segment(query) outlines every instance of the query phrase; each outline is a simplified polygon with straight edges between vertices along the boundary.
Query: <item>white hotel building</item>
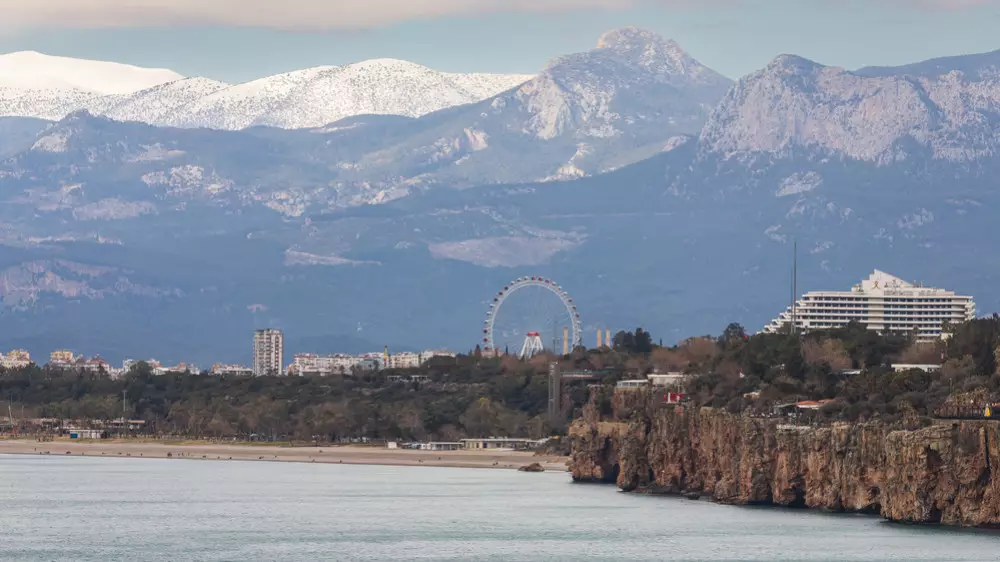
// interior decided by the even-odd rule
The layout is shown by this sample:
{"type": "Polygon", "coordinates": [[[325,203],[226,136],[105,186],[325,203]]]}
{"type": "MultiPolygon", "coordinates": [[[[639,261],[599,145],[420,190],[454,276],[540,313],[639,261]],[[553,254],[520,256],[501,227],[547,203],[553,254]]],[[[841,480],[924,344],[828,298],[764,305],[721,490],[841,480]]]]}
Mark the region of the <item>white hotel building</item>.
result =
{"type": "MultiPolygon", "coordinates": [[[[926,287],[909,283],[876,269],[871,276],[848,291],[837,292],[823,291],[806,293],[795,305],[795,323],[797,331],[806,332],[812,330],[842,327],[852,321],[856,321],[879,333],[913,333],[916,329],[918,341],[931,341],[947,337],[942,331],[943,324],[965,322],[975,318],[976,310],[973,298],[942,289],[926,287]]],[[[764,333],[776,333],[787,330],[794,316],[790,307],[764,329],[764,333]]]]}

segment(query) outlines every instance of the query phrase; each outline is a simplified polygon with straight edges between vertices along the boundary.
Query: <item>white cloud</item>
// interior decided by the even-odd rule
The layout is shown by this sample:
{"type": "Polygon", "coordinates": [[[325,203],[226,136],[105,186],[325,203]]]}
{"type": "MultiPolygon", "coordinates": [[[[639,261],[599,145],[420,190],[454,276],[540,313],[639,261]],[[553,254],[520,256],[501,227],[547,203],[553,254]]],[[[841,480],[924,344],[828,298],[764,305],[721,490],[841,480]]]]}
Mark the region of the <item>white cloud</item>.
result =
{"type": "MultiPolygon", "coordinates": [[[[409,20],[496,13],[548,13],[587,9],[623,9],[641,4],[680,9],[703,6],[707,3],[721,5],[742,3],[747,0],[0,0],[0,28],[78,28],[149,27],[187,25],[212,25],[273,28],[296,30],[359,29],[383,26],[409,20]]],[[[1000,0],[865,0],[888,2],[920,9],[959,9],[989,5],[1000,5],[1000,0]]]]}

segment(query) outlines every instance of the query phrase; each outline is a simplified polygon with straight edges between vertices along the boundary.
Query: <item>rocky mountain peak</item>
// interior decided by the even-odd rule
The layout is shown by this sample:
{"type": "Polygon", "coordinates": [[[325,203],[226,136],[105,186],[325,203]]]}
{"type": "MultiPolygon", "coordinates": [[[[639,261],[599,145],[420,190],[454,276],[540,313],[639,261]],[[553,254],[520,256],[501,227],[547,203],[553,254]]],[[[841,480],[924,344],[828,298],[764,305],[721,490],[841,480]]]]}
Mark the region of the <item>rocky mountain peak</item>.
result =
{"type": "Polygon", "coordinates": [[[786,73],[802,74],[811,73],[827,67],[809,59],[797,55],[789,54],[783,54],[778,56],[760,72],[765,74],[777,72],[786,73]]]}
{"type": "Polygon", "coordinates": [[[916,73],[872,72],[865,74],[822,65],[799,56],[781,55],[763,69],[744,78],[730,90],[713,112],[701,134],[701,143],[711,151],[732,155],[755,153],[787,154],[795,150],[839,154],[855,160],[886,164],[907,159],[913,150],[929,151],[936,159],[967,162],[995,154],[1000,143],[996,116],[1000,106],[1000,84],[985,77],[977,81],[974,76],[963,79],[953,74],[938,76],[920,76],[916,73]]]}
{"type": "Polygon", "coordinates": [[[701,83],[728,84],[729,80],[710,69],[692,57],[675,41],[665,38],[654,32],[634,27],[625,27],[606,32],[599,39],[595,53],[611,54],[631,64],[656,74],[671,76],[682,76],[701,83]]]}
{"type": "Polygon", "coordinates": [[[599,39],[597,45],[597,49],[611,49],[626,52],[631,51],[644,50],[650,47],[664,46],[676,49],[681,49],[674,41],[666,39],[654,32],[631,26],[606,31],[599,39]]]}

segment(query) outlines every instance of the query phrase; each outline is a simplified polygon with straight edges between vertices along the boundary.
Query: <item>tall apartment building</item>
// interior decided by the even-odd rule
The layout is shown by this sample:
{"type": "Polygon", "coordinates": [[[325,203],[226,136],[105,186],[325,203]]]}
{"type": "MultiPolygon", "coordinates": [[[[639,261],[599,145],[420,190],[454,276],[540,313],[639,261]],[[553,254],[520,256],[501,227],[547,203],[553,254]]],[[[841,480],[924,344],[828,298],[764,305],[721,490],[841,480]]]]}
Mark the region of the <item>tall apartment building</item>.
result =
{"type": "MultiPolygon", "coordinates": [[[[876,269],[869,278],[854,286],[851,291],[829,291],[809,292],[796,302],[794,313],[794,323],[798,331],[805,332],[812,330],[842,327],[854,320],[877,332],[915,333],[919,341],[931,341],[946,337],[941,328],[946,323],[961,323],[975,318],[976,310],[973,298],[942,289],[925,287],[921,284],[909,283],[876,269]]],[[[793,320],[793,311],[791,306],[763,329],[766,334],[786,331],[793,320]]]]}
{"type": "Polygon", "coordinates": [[[279,330],[269,329],[267,330],[256,330],[254,338],[253,372],[255,376],[278,375],[283,374],[283,353],[284,343],[283,333],[279,330]]]}

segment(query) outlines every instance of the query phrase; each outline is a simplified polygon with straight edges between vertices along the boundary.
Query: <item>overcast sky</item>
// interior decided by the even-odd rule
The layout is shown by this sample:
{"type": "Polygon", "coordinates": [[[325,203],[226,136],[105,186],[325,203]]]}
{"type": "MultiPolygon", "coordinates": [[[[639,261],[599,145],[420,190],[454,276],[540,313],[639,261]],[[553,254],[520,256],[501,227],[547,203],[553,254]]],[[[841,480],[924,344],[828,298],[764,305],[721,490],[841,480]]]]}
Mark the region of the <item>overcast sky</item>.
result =
{"type": "Polygon", "coordinates": [[[602,31],[624,25],[637,25],[673,38],[699,60],[735,79],[764,65],[777,54],[794,53],[822,63],[850,68],[907,63],[939,56],[1000,50],[1000,0],[280,0],[0,0],[0,52],[26,50],[168,68],[189,76],[198,75],[234,82],[315,65],[337,65],[370,58],[403,58],[442,70],[535,73],[553,56],[592,48],[602,31]]]}

